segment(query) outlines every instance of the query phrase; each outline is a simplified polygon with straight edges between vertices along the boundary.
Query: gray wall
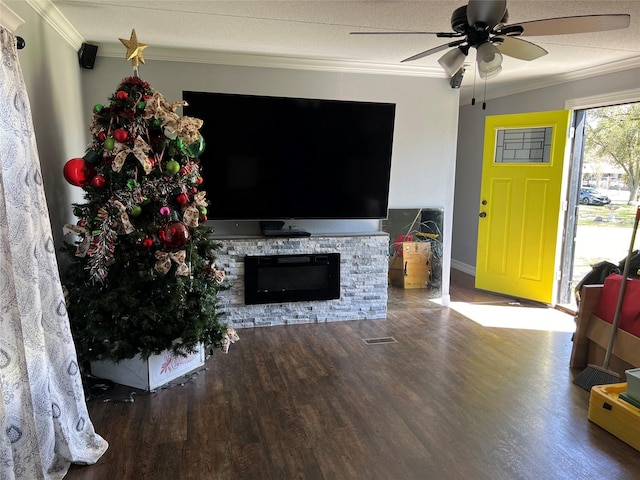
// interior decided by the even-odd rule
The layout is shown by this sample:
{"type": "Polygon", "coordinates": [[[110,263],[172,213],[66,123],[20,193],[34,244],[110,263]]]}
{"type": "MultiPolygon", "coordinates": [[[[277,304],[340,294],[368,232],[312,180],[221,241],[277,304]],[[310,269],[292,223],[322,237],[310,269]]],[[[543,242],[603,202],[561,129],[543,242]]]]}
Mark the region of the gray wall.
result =
{"type": "MultiPolygon", "coordinates": [[[[451,232],[452,223],[458,104],[458,90],[454,90],[442,79],[381,75],[190,63],[149,60],[147,56],[146,64],[140,66],[140,76],[170,101],[181,100],[183,90],[205,91],[231,93],[389,102],[396,103],[396,117],[392,163],[389,208],[443,207],[445,212],[444,231],[451,232]]],[[[84,102],[85,124],[89,124],[93,104],[106,102],[123,78],[132,75],[132,68],[124,59],[106,58],[98,56],[93,70],[83,71],[84,102]]],[[[381,229],[379,223],[346,221],[342,222],[296,222],[298,226],[314,233],[369,232],[381,229]]],[[[443,253],[443,300],[448,301],[449,287],[449,263],[451,235],[445,235],[443,253]]],[[[225,234],[247,233],[247,222],[227,222],[215,224],[217,232],[225,234]]]]}
{"type": "Polygon", "coordinates": [[[640,68],[562,84],[509,96],[487,100],[487,108],[483,111],[480,104],[461,106],[459,116],[455,184],[454,217],[452,247],[452,266],[468,273],[475,273],[479,204],[482,169],[482,160],[485,117],[491,115],[496,115],[565,109],[568,101],[589,97],[601,96],[640,88],[640,68]]]}
{"type": "Polygon", "coordinates": [[[64,40],[25,2],[8,2],[9,7],[26,21],[14,33],[24,38],[27,46],[19,52],[19,59],[28,92],[31,108],[45,190],[54,239],[58,248],[63,240],[62,225],[76,220],[71,213],[71,204],[82,200],[82,190],[65,182],[61,170],[68,159],[82,155],[85,147],[85,132],[87,128],[82,110],[80,69],[76,51],[64,40]]]}

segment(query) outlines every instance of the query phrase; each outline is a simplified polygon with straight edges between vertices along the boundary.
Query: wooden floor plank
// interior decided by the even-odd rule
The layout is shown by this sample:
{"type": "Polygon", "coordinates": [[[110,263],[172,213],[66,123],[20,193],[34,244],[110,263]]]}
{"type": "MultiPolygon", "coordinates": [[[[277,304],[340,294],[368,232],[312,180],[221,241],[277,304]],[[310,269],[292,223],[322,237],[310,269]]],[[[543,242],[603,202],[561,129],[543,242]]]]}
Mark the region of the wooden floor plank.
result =
{"type": "MultiPolygon", "coordinates": [[[[110,442],[110,448],[96,466],[72,466],[67,480],[189,479],[278,480],[368,479],[506,480],[521,479],[635,479],[640,471],[640,453],[587,420],[589,394],[571,383],[577,373],[568,368],[572,333],[504,328],[488,328],[429,300],[426,290],[389,289],[389,311],[386,319],[258,328],[239,331],[241,339],[228,354],[215,353],[205,369],[183,385],[135,396],[135,402],[122,403],[131,389],[119,388],[109,393],[110,401],[92,400],[87,402],[96,430],[110,442]],[[392,336],[398,343],[367,345],[362,339],[392,336]]],[[[471,277],[452,272],[452,301],[508,304],[508,299],[475,289],[471,277]]],[[[549,311],[535,304],[541,318],[549,311]]]]}

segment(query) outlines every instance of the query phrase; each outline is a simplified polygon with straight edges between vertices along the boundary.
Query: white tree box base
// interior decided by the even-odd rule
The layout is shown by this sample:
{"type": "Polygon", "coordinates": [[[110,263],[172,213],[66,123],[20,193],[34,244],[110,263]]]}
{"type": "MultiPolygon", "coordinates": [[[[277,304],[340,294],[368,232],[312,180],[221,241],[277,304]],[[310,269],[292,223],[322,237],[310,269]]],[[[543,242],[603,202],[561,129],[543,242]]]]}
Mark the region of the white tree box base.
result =
{"type": "Polygon", "coordinates": [[[157,388],[204,365],[205,355],[205,348],[199,344],[195,352],[185,357],[172,355],[169,351],[165,351],[158,355],[150,356],[147,361],[141,359],[139,355],[133,358],[123,360],[117,363],[110,361],[91,361],[91,375],[100,378],[110,380],[119,384],[149,391],[157,388]]]}

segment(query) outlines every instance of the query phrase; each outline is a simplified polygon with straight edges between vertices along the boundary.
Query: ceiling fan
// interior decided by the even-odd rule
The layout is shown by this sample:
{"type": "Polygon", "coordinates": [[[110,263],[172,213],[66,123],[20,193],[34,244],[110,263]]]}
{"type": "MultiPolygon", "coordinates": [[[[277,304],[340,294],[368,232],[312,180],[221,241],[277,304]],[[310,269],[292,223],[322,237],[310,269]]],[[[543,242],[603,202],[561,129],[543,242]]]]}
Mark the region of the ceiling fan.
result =
{"type": "Polygon", "coordinates": [[[467,5],[454,9],[451,18],[451,27],[454,32],[417,32],[405,31],[351,32],[351,34],[366,35],[376,34],[381,35],[416,34],[436,35],[441,38],[459,38],[404,59],[402,62],[414,61],[435,53],[452,48],[437,61],[451,78],[463,68],[463,63],[471,48],[476,48],[476,60],[479,76],[484,79],[491,78],[499,74],[502,69],[503,54],[517,59],[531,61],[548,53],[544,48],[517,37],[524,36],[539,36],[572,34],[605,31],[626,28],[630,25],[630,14],[615,14],[572,16],[537,20],[507,25],[508,15],[506,0],[469,0],[467,5]]]}

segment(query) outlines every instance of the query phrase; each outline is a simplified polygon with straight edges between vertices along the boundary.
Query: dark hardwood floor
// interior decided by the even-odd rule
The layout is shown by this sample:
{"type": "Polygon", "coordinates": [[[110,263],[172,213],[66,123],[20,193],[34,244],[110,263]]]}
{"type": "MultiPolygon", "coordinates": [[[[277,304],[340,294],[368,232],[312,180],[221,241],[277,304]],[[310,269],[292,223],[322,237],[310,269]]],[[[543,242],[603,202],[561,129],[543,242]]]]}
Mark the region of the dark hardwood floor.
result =
{"type": "MultiPolygon", "coordinates": [[[[524,479],[636,479],[640,477],[640,453],[587,419],[589,393],[571,383],[577,372],[568,368],[572,333],[515,329],[486,328],[452,310],[428,301],[426,291],[390,288],[388,319],[284,326],[239,330],[240,340],[226,355],[216,351],[202,371],[184,384],[133,396],[135,402],[124,402],[132,389],[115,388],[106,399],[93,398],[87,403],[96,429],[111,445],[96,466],[72,466],[67,480],[187,479],[272,480],[305,479],[366,479],[503,480],[524,479]],[[392,336],[397,342],[368,345],[362,339],[392,336]]],[[[470,276],[452,271],[451,301],[500,303],[504,298],[475,290],[470,276]]],[[[538,306],[542,318],[547,310],[538,306]]]]}

